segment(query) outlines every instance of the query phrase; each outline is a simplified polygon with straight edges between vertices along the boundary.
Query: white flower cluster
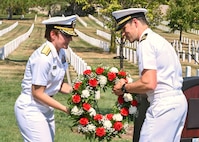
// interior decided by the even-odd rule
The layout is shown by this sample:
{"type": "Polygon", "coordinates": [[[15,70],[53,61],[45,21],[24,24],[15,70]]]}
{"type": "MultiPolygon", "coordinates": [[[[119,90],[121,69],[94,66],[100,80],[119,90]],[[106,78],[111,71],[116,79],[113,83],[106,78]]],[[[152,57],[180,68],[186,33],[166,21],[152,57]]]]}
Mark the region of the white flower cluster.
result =
{"type": "MultiPolygon", "coordinates": [[[[80,109],[76,106],[74,106],[71,110],[71,114],[78,116],[82,115],[83,111],[83,109],[80,109]]],[[[95,109],[91,107],[88,111],[90,116],[91,116],[91,117],[96,115],[96,110],[95,109]]]]}
{"type": "Polygon", "coordinates": [[[110,72],[118,73],[119,72],[117,68],[116,67],[112,67],[110,70],[110,72]]]}
{"type": "MultiPolygon", "coordinates": [[[[131,94],[129,93],[125,93],[123,96],[125,102],[129,102],[133,100],[133,98],[131,94]]],[[[137,111],[137,107],[136,106],[132,106],[132,104],[129,108],[129,114],[135,114],[137,111]]]]}
{"type": "Polygon", "coordinates": [[[119,113],[113,115],[113,120],[118,121],[122,121],[123,120],[123,116],[119,113]]]}
{"type": "Polygon", "coordinates": [[[103,75],[99,75],[98,77],[100,86],[101,87],[103,88],[107,83],[107,77],[103,75]]]}
{"type": "Polygon", "coordinates": [[[78,132],[85,132],[83,133],[91,132],[95,132],[96,128],[96,126],[95,125],[91,123],[91,124],[86,125],[86,127],[82,126],[83,125],[78,125],[78,132]]]}
{"type": "Polygon", "coordinates": [[[85,89],[87,90],[83,90],[81,96],[83,98],[88,98],[90,95],[89,90],[85,89]]]}
{"type": "Polygon", "coordinates": [[[112,126],[112,124],[110,120],[104,120],[103,123],[104,128],[110,130],[112,126]]]}
{"type": "Polygon", "coordinates": [[[99,100],[100,98],[100,90],[96,91],[95,92],[95,100],[99,100]]]}
{"type": "Polygon", "coordinates": [[[132,104],[129,108],[129,114],[136,114],[137,111],[137,107],[136,106],[132,106],[132,104]]]}
{"type": "Polygon", "coordinates": [[[96,115],[96,113],[95,109],[91,107],[88,111],[90,116],[91,116],[91,117],[96,115]]]}
{"type": "Polygon", "coordinates": [[[71,109],[71,114],[79,116],[83,113],[83,110],[78,108],[79,107],[75,106],[71,109]]]}
{"type": "Polygon", "coordinates": [[[133,79],[129,76],[126,77],[128,83],[132,83],[133,81],[133,79]]]}
{"type": "Polygon", "coordinates": [[[123,97],[125,102],[128,102],[133,100],[132,95],[129,93],[124,93],[123,97]]]}

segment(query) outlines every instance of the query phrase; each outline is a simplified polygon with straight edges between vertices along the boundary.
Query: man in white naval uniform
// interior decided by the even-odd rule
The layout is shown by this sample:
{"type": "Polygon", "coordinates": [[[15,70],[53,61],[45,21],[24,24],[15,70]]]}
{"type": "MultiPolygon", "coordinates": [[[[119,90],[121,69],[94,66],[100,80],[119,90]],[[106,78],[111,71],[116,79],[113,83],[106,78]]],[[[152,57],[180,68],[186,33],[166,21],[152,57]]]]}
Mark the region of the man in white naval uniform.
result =
{"type": "Polygon", "coordinates": [[[116,21],[117,25],[117,30],[122,30],[122,36],[131,42],[138,41],[139,43],[136,52],[137,52],[139,72],[140,78],[136,81],[132,83],[126,83],[125,80],[121,80],[114,86],[113,90],[116,95],[123,95],[125,92],[141,94],[147,94],[150,105],[146,113],[146,117],[143,124],[141,129],[139,142],[180,142],[181,135],[184,125],[186,117],[187,111],[187,102],[185,96],[181,90],[183,81],[181,65],[173,47],[172,48],[171,44],[162,37],[154,32],[149,28],[148,23],[146,19],[145,14],[147,10],[143,8],[131,8],[127,9],[115,11],[112,14],[116,21]]]}

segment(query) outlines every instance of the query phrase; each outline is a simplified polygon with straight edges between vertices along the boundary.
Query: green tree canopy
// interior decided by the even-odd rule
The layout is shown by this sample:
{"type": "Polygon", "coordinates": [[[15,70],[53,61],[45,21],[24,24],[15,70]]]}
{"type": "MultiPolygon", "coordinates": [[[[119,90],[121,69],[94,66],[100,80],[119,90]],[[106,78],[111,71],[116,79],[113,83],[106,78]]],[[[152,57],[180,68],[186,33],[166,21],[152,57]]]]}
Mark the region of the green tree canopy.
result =
{"type": "Polygon", "coordinates": [[[197,22],[199,15],[199,8],[198,4],[199,4],[198,0],[170,0],[169,7],[170,5],[170,7],[167,13],[167,19],[169,22],[168,26],[170,27],[172,31],[178,30],[180,31],[180,35],[179,39],[181,42],[182,32],[182,31],[186,31],[192,28],[195,28],[197,24],[196,22],[197,22]]]}

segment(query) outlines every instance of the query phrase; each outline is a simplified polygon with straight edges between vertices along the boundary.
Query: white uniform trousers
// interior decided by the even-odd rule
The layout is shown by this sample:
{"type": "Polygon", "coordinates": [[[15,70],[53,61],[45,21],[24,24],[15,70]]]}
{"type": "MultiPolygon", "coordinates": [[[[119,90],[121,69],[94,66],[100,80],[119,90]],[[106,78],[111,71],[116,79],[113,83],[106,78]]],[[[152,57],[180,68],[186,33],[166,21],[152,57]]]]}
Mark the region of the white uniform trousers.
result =
{"type": "Polygon", "coordinates": [[[55,129],[54,114],[54,110],[52,109],[48,109],[48,111],[44,112],[39,111],[39,109],[35,106],[31,106],[31,104],[26,104],[22,105],[23,103],[23,102],[27,101],[27,103],[30,99],[27,97],[29,96],[21,95],[20,95],[15,104],[15,112],[16,118],[19,128],[24,140],[24,142],[52,142],[54,141],[55,129]]]}
{"type": "Polygon", "coordinates": [[[182,131],[185,123],[187,112],[187,101],[185,96],[181,90],[178,90],[174,91],[169,91],[165,93],[156,94],[152,96],[149,97],[150,102],[150,106],[147,111],[146,113],[146,117],[142,126],[140,136],[139,142],[180,142],[181,136],[182,131]]]}

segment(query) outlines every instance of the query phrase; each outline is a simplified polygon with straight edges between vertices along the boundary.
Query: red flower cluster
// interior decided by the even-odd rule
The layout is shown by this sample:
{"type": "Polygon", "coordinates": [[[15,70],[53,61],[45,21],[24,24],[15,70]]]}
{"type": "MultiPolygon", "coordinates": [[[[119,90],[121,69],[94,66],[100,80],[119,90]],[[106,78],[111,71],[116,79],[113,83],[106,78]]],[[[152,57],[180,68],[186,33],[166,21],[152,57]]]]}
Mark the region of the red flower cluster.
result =
{"type": "Polygon", "coordinates": [[[74,90],[79,90],[80,85],[81,87],[82,82],[76,82],[73,87],[74,90]]]}
{"type": "Polygon", "coordinates": [[[94,87],[96,87],[98,83],[96,78],[93,78],[89,80],[89,86],[94,87]]]}
{"type": "Polygon", "coordinates": [[[73,96],[72,95],[72,99],[73,103],[77,104],[78,103],[82,100],[81,99],[80,95],[76,94],[73,96]]]}
{"type": "Polygon", "coordinates": [[[83,105],[83,109],[87,111],[89,111],[89,110],[91,107],[92,106],[88,103],[84,103],[83,105]]]}
{"type": "Polygon", "coordinates": [[[120,114],[123,116],[128,116],[129,114],[128,108],[124,108],[126,107],[122,108],[120,111],[120,114]]]}
{"type": "Polygon", "coordinates": [[[103,74],[104,70],[105,69],[101,67],[97,67],[99,68],[96,68],[96,74],[99,75],[103,74]]]}
{"type": "Polygon", "coordinates": [[[94,117],[94,120],[98,121],[102,120],[103,116],[104,115],[98,114],[97,113],[94,117]]]}
{"type": "Polygon", "coordinates": [[[81,119],[80,117],[79,123],[84,126],[88,124],[89,121],[88,118],[82,117],[81,119]]]}
{"type": "Polygon", "coordinates": [[[115,126],[113,126],[116,131],[120,131],[123,127],[123,126],[122,122],[115,122],[114,125],[115,126]]]}
{"type": "Polygon", "coordinates": [[[100,137],[103,137],[106,133],[105,129],[103,127],[100,127],[96,128],[96,135],[100,137]]]}
{"type": "Polygon", "coordinates": [[[106,75],[108,75],[108,79],[109,81],[113,81],[116,77],[116,73],[112,72],[110,72],[106,75]]]}

